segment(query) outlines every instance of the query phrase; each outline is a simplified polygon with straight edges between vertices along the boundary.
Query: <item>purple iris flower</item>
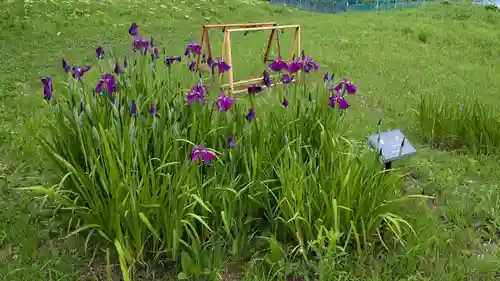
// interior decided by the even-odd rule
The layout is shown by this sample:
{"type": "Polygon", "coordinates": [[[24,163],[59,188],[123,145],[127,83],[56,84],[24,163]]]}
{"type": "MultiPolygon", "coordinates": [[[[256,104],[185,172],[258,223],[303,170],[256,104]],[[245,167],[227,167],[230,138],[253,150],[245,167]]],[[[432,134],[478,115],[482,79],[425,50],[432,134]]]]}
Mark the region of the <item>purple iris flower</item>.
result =
{"type": "Polygon", "coordinates": [[[65,72],[67,73],[70,71],[70,67],[71,68],[69,63],[63,58],[62,59],[62,66],[65,72]]]}
{"type": "Polygon", "coordinates": [[[195,146],[192,150],[191,155],[191,159],[192,163],[193,163],[197,161],[201,162],[201,164],[209,164],[212,160],[216,158],[216,155],[212,152],[211,152],[206,149],[205,149],[203,145],[198,145],[200,146],[195,146]]]}
{"type": "Polygon", "coordinates": [[[165,64],[168,68],[169,67],[175,62],[181,62],[182,60],[181,56],[169,56],[165,58],[165,64]]]}
{"type": "Polygon", "coordinates": [[[303,62],[299,59],[293,61],[288,64],[288,72],[293,73],[295,73],[302,69],[303,65],[303,62]]]}
{"type": "Polygon", "coordinates": [[[337,85],[334,89],[337,91],[339,91],[343,89],[346,92],[351,95],[355,94],[357,90],[356,85],[351,83],[347,78],[343,78],[345,79],[337,85]]]}
{"type": "Polygon", "coordinates": [[[304,72],[308,73],[312,70],[317,71],[319,68],[318,64],[310,57],[305,57],[305,59],[303,59],[303,68],[304,72]]]}
{"type": "Polygon", "coordinates": [[[124,68],[127,68],[128,66],[128,64],[126,56],[125,55],[123,64],[124,68]]]}
{"type": "Polygon", "coordinates": [[[188,104],[192,104],[196,101],[198,101],[202,103],[202,104],[206,104],[206,100],[204,90],[205,90],[205,86],[202,84],[200,83],[195,86],[191,88],[187,95],[187,102],[188,104]]]}
{"type": "Polygon", "coordinates": [[[262,92],[263,89],[262,86],[254,84],[255,85],[252,85],[248,86],[247,90],[248,94],[256,94],[262,92]]]}
{"type": "Polygon", "coordinates": [[[230,148],[230,149],[235,147],[236,145],[236,143],[233,137],[231,136],[229,136],[227,142],[227,147],[230,148]]]}
{"type": "Polygon", "coordinates": [[[324,76],[324,82],[326,83],[330,81],[331,79],[331,77],[327,71],[324,76]]]}
{"type": "Polygon", "coordinates": [[[103,75],[102,75],[97,84],[95,90],[96,93],[101,93],[104,91],[109,95],[110,95],[116,91],[117,85],[114,76],[111,74],[105,74],[103,75]]]}
{"type": "Polygon", "coordinates": [[[197,68],[196,67],[196,63],[193,59],[193,62],[192,60],[188,66],[189,71],[194,72],[195,72],[197,68]]]}
{"type": "Polygon", "coordinates": [[[255,118],[255,111],[252,107],[251,110],[250,108],[246,116],[247,121],[250,122],[255,118]]]}
{"type": "Polygon", "coordinates": [[[53,90],[52,81],[51,77],[44,77],[46,78],[41,78],[41,81],[43,85],[44,91],[44,98],[46,101],[50,101],[52,98],[53,94],[53,90]]]}
{"type": "Polygon", "coordinates": [[[266,87],[270,87],[272,85],[272,81],[270,75],[270,73],[269,72],[265,70],[263,73],[263,83],[266,87]]]}
{"type": "Polygon", "coordinates": [[[201,53],[201,45],[200,45],[193,40],[191,40],[188,44],[185,51],[185,56],[187,56],[194,55],[192,56],[200,55],[201,53]]]}
{"type": "Polygon", "coordinates": [[[331,108],[335,108],[337,104],[341,110],[346,110],[350,106],[347,100],[343,97],[339,91],[333,91],[335,92],[331,94],[330,98],[330,102],[329,104],[331,108]]]}
{"type": "Polygon", "coordinates": [[[133,51],[135,52],[138,50],[143,52],[143,54],[146,54],[148,52],[149,48],[149,40],[147,40],[143,39],[138,36],[134,38],[132,46],[133,47],[133,51]]]}
{"type": "Polygon", "coordinates": [[[286,62],[279,57],[275,60],[270,64],[269,63],[269,68],[273,70],[274,71],[279,71],[288,69],[288,66],[286,62]]]}
{"type": "Polygon", "coordinates": [[[83,67],[85,68],[81,68],[77,65],[74,65],[72,69],[72,75],[74,79],[80,80],[83,75],[90,70],[91,70],[91,67],[89,66],[83,67]]]}
{"type": "Polygon", "coordinates": [[[159,51],[157,47],[155,47],[157,46],[153,47],[153,51],[151,55],[153,61],[159,58],[159,51]]]}
{"type": "Polygon", "coordinates": [[[103,59],[105,54],[104,49],[102,46],[98,46],[96,49],[96,55],[97,59],[103,59]]]}
{"type": "Polygon", "coordinates": [[[157,109],[155,104],[151,104],[150,107],[150,112],[152,117],[155,118],[157,115],[157,109]]]}
{"type": "Polygon", "coordinates": [[[121,67],[118,61],[118,59],[115,64],[114,72],[117,74],[121,74],[123,72],[121,67]]]}
{"type": "Polygon", "coordinates": [[[136,23],[132,23],[128,31],[131,36],[137,36],[138,34],[138,25],[136,23]]]}
{"type": "Polygon", "coordinates": [[[224,60],[220,59],[216,59],[216,60],[212,62],[212,65],[217,65],[219,74],[221,74],[227,71],[231,68],[231,66],[227,64],[224,60]]]}
{"type": "Polygon", "coordinates": [[[285,97],[282,103],[282,104],[286,109],[288,107],[289,103],[289,102],[286,97],[285,97]]]}
{"type": "Polygon", "coordinates": [[[222,92],[221,93],[221,94],[217,100],[216,103],[218,110],[223,111],[227,111],[234,105],[235,101],[233,98],[229,97],[226,93],[222,92]]]}
{"type": "Polygon", "coordinates": [[[135,101],[136,100],[132,100],[130,110],[130,114],[132,117],[136,117],[137,113],[137,105],[135,101]]]}
{"type": "Polygon", "coordinates": [[[292,76],[288,73],[284,73],[286,74],[283,74],[282,78],[282,82],[286,85],[286,84],[290,84],[293,80],[292,76]]]}

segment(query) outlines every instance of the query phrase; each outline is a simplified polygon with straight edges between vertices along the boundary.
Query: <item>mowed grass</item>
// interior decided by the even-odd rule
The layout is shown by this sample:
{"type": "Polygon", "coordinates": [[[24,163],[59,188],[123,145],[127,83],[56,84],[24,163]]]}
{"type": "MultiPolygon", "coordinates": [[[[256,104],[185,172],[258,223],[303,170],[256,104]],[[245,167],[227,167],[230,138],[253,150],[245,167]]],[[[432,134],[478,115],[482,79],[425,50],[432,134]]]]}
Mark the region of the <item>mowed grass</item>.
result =
{"type": "MultiPolygon", "coordinates": [[[[262,1],[146,1],[141,4],[123,1],[107,2],[85,2],[26,3],[22,1],[6,4],[0,13],[0,48],[3,58],[0,68],[0,153],[1,184],[0,219],[0,280],[63,280],[94,274],[103,276],[102,251],[84,253],[85,238],[64,238],[68,233],[51,214],[43,213],[27,194],[15,192],[11,188],[50,181],[53,175],[41,156],[35,139],[36,133],[43,133],[45,115],[39,78],[48,75],[61,78],[61,55],[73,62],[93,63],[96,45],[102,45],[121,56],[131,47],[127,29],[131,22],[138,22],[143,33],[153,35],[161,47],[165,47],[168,54],[182,54],[185,44],[191,39],[199,40],[201,24],[208,23],[255,22],[274,20],[281,24],[300,24],[302,29],[302,48],[319,62],[322,71],[336,71],[338,75],[347,75],[357,84],[359,91],[346,121],[353,124],[352,139],[362,140],[365,135],[375,132],[378,119],[382,118],[382,129],[401,128],[418,149],[418,155],[395,165],[407,173],[407,192],[435,196],[424,204],[411,203],[404,211],[408,213],[417,235],[408,239],[406,247],[392,250],[388,253],[369,253],[365,256],[340,261],[339,269],[329,280],[413,280],[462,280],[467,277],[476,280],[494,280],[500,268],[500,212],[499,164],[496,156],[478,156],[429,148],[419,137],[419,125],[414,113],[421,95],[447,96],[459,100],[474,96],[492,107],[498,107],[500,82],[500,14],[482,8],[465,5],[430,5],[424,8],[375,13],[354,13],[338,15],[313,14],[272,6],[262,1]]],[[[237,78],[260,74],[263,68],[261,61],[266,42],[266,33],[233,36],[234,71],[237,78]]],[[[222,33],[214,32],[211,36],[216,51],[220,52],[222,33]]],[[[291,31],[280,34],[284,51],[291,38],[291,31]]],[[[147,272],[150,280],[155,272],[147,272]]]]}

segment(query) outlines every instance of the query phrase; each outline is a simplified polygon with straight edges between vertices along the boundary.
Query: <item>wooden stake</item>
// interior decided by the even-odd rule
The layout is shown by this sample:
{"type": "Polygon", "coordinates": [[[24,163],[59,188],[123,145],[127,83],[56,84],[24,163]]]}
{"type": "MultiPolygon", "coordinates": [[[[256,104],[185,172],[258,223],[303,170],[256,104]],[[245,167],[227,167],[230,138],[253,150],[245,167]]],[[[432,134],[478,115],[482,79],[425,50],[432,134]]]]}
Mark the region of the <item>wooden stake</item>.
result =
{"type": "Polygon", "coordinates": [[[233,68],[232,57],[231,48],[230,33],[227,29],[224,36],[227,37],[227,42],[226,40],[227,46],[226,45],[227,60],[227,64],[231,66],[231,67],[228,72],[229,76],[229,90],[231,93],[234,89],[233,80],[233,68]]]}
{"type": "MultiPolygon", "coordinates": [[[[296,30],[297,34],[297,46],[298,44],[297,53],[300,54],[301,52],[301,41],[300,26],[297,26],[296,30]]],[[[297,78],[301,77],[300,76],[301,71],[300,70],[297,74],[297,78]]]]}
{"type": "Polygon", "coordinates": [[[297,39],[298,29],[295,29],[294,35],[291,48],[290,51],[290,59],[291,61],[294,57],[297,43],[297,39]]]}
{"type": "Polygon", "coordinates": [[[269,40],[267,45],[266,52],[264,58],[264,63],[266,63],[268,59],[272,43],[276,30],[272,30],[270,34],[269,40]]]}
{"type": "MultiPolygon", "coordinates": [[[[200,43],[203,48],[204,37],[205,39],[205,33],[209,34],[208,33],[207,30],[204,26],[202,29],[202,31],[200,43]]],[[[198,69],[200,64],[200,60],[201,58],[202,57],[198,56],[196,64],[196,68],[198,69]]]]}
{"type": "Polygon", "coordinates": [[[209,34],[208,29],[205,29],[205,34],[206,32],[205,36],[207,52],[208,54],[207,53],[207,58],[209,58],[213,59],[212,55],[212,51],[210,43],[209,34]]]}
{"type": "Polygon", "coordinates": [[[281,51],[279,37],[279,31],[273,30],[276,31],[276,36],[278,56],[281,57],[281,51]]]}

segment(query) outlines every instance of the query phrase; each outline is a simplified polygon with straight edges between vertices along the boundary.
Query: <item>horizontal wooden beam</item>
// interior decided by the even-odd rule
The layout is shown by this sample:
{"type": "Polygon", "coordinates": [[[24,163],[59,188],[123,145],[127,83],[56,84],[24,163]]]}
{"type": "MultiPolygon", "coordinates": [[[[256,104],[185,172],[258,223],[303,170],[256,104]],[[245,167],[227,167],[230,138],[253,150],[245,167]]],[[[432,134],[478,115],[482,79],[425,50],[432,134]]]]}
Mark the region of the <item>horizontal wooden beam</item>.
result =
{"type": "Polygon", "coordinates": [[[272,26],[277,24],[274,22],[264,22],[262,23],[249,23],[231,24],[208,24],[203,26],[206,28],[218,28],[237,27],[247,27],[272,26]]]}
{"type": "Polygon", "coordinates": [[[248,32],[255,31],[272,30],[291,29],[300,27],[300,25],[284,25],[282,26],[271,26],[257,27],[243,28],[239,28],[227,29],[226,32],[248,32]]]}

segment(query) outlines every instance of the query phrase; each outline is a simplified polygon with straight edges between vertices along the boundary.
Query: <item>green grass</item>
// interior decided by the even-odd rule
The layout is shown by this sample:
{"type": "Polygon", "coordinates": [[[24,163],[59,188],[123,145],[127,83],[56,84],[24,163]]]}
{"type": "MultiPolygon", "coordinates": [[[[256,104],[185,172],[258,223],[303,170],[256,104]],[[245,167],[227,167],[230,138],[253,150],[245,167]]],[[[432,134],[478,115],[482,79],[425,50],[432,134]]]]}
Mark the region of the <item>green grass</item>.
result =
{"type": "MultiPolygon", "coordinates": [[[[457,100],[466,99],[473,95],[495,109],[499,104],[497,96],[499,86],[500,58],[497,53],[500,42],[500,15],[482,8],[463,5],[431,5],[426,8],[375,13],[357,13],[337,15],[312,14],[274,7],[260,1],[183,1],[147,2],[141,5],[123,2],[27,4],[18,0],[0,11],[0,45],[3,61],[0,67],[1,118],[0,139],[2,190],[0,209],[0,280],[62,280],[64,276],[89,275],[87,264],[92,258],[93,252],[84,253],[85,238],[61,239],[68,233],[51,214],[41,211],[28,195],[12,191],[13,187],[49,182],[54,178],[53,171],[43,160],[34,135],[44,130],[47,120],[39,80],[40,76],[51,75],[61,79],[59,58],[63,55],[71,61],[92,62],[95,48],[100,43],[122,56],[129,49],[129,40],[126,30],[131,21],[135,21],[171,53],[181,53],[188,39],[198,39],[203,22],[252,22],[272,20],[285,24],[301,23],[303,48],[319,62],[322,70],[334,70],[354,78],[360,91],[346,120],[356,129],[349,135],[359,140],[376,130],[376,121],[382,117],[384,129],[402,128],[419,150],[417,155],[396,165],[409,175],[405,179],[408,193],[436,196],[424,204],[410,203],[401,211],[407,213],[418,236],[407,241],[406,246],[389,252],[372,253],[358,260],[343,259],[327,280],[390,280],[394,275],[401,280],[460,280],[482,276],[491,281],[500,267],[499,232],[499,165],[496,156],[477,156],[437,150],[426,146],[418,131],[419,125],[414,116],[421,95],[444,96],[457,100]]],[[[234,37],[233,55],[236,78],[244,78],[247,73],[258,75],[262,68],[260,60],[265,44],[265,33],[234,37]]],[[[97,275],[103,276],[104,253],[98,251],[92,267],[97,275]]],[[[291,33],[283,33],[283,45],[290,41],[291,33]]],[[[211,40],[221,42],[222,35],[215,32],[211,40]]],[[[154,267],[147,275],[158,276],[154,267]]]]}
{"type": "Polygon", "coordinates": [[[421,127],[420,128],[422,139],[435,147],[460,151],[467,150],[474,154],[497,154],[500,147],[500,135],[497,129],[500,122],[500,117],[496,108],[482,102],[476,98],[458,100],[450,97],[438,98],[431,96],[423,96],[418,107],[418,116],[421,127]]]}

